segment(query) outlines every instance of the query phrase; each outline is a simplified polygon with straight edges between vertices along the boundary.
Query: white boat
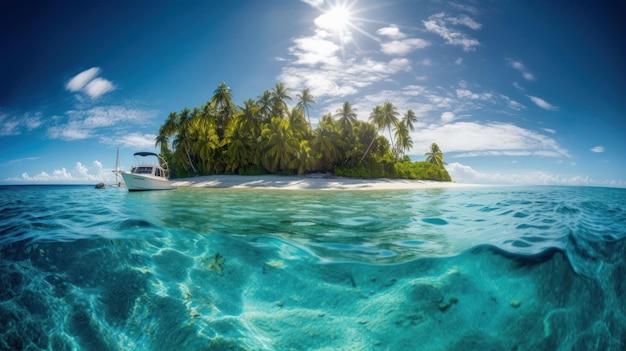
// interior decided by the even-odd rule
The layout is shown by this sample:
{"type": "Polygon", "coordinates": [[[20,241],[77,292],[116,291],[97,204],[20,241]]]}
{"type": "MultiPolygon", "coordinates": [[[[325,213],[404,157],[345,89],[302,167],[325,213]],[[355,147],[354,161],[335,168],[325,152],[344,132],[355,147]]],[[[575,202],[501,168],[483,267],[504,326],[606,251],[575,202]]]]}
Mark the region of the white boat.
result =
{"type": "Polygon", "coordinates": [[[167,164],[164,159],[157,154],[150,152],[138,152],[134,154],[137,163],[132,167],[130,172],[123,171],[119,171],[129,191],[165,190],[175,189],[169,180],[169,170],[167,164]],[[152,157],[156,158],[156,162],[145,162],[143,158],[152,157]]]}

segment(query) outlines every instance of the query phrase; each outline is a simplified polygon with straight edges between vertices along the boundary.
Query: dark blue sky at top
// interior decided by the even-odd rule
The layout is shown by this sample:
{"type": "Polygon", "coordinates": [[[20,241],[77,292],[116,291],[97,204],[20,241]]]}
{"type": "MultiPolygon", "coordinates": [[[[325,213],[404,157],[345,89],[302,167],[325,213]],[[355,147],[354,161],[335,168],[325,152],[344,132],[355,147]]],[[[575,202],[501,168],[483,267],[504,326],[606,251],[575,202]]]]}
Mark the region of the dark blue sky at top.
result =
{"type": "MultiPolygon", "coordinates": [[[[448,161],[470,166],[477,170],[506,173],[512,169],[530,174],[536,172],[625,181],[626,81],[626,49],[622,19],[626,13],[624,1],[484,1],[462,2],[420,1],[327,1],[318,8],[297,0],[219,2],[209,1],[156,2],[152,1],[53,2],[5,1],[0,4],[0,123],[10,126],[26,116],[37,116],[40,126],[30,129],[22,125],[0,136],[0,146],[4,154],[0,159],[0,179],[72,167],[78,161],[86,165],[97,159],[110,169],[109,157],[115,145],[103,143],[102,135],[154,134],[169,112],[204,104],[222,80],[232,88],[236,104],[259,95],[290,74],[307,74],[320,66],[304,67],[296,62],[297,40],[316,36],[315,19],[335,4],[346,4],[353,12],[351,39],[336,56],[348,63],[368,58],[389,63],[389,56],[381,53],[378,46],[387,38],[376,33],[382,27],[397,26],[406,36],[426,39],[431,45],[407,54],[411,69],[379,80],[344,96],[318,95],[314,118],[333,111],[345,99],[359,107],[359,118],[366,120],[373,105],[366,104],[377,94],[392,96],[409,86],[424,86],[429,91],[461,101],[460,90],[506,97],[525,106],[520,111],[507,110],[498,103],[423,108],[422,129],[441,133],[439,117],[448,110],[456,114],[454,122],[467,122],[478,128],[490,123],[508,124],[545,136],[558,145],[553,150],[567,150],[562,157],[495,155],[470,157],[462,157],[473,151],[450,144],[448,161]],[[73,116],[71,112],[117,106],[146,112],[143,122],[127,126],[121,123],[93,131],[89,138],[70,140],[51,137],[50,127],[63,127],[73,116]],[[424,23],[437,14],[467,15],[482,26],[479,30],[457,27],[481,43],[467,52],[425,29],[424,23]],[[72,76],[96,66],[100,76],[114,83],[115,89],[93,100],[68,91],[65,86],[72,76]],[[519,61],[535,79],[526,80],[506,62],[519,61]],[[533,96],[548,101],[555,109],[538,108],[528,97],[533,96]],[[588,151],[602,145],[601,153],[588,151]]],[[[397,105],[419,110],[422,99],[397,105]]],[[[505,146],[497,145],[488,150],[505,150],[505,146]]],[[[415,140],[429,133],[416,133],[415,140]]],[[[129,145],[125,153],[136,151],[129,145]]]]}

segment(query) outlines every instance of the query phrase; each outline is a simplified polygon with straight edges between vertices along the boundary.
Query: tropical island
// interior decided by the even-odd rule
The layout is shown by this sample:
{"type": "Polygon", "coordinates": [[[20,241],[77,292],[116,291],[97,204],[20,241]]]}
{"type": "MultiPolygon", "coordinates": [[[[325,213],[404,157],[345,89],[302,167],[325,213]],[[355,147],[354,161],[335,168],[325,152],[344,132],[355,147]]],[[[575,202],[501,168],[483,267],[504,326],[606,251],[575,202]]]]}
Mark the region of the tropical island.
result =
{"type": "Polygon", "coordinates": [[[309,109],[315,101],[308,88],[296,95],[297,103],[290,111],[286,101],[291,101],[290,89],[278,82],[271,90],[267,90],[255,100],[246,99],[241,108],[232,102],[233,95],[229,87],[223,82],[218,85],[211,99],[200,107],[185,108],[180,112],[171,112],[160,129],[155,141],[161,155],[168,163],[172,178],[182,178],[206,175],[303,175],[313,173],[331,173],[339,176],[355,178],[385,178],[441,181],[450,182],[450,177],[444,166],[442,152],[435,142],[426,153],[426,161],[412,162],[406,152],[412,148],[413,142],[409,133],[414,130],[417,117],[413,111],[409,110],[401,116],[396,107],[390,102],[374,107],[369,116],[369,122],[358,120],[356,111],[347,100],[334,114],[328,113],[322,117],[318,126],[314,130],[310,122],[309,109]],[[389,139],[379,133],[388,132],[389,139]]]}

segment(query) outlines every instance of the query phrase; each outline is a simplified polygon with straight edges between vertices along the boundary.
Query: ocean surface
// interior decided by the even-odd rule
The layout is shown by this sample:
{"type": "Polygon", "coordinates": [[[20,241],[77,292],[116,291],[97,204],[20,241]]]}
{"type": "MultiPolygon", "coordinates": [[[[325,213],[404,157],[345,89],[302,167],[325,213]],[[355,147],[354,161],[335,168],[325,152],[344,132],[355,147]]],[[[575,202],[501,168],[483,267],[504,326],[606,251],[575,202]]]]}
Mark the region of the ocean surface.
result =
{"type": "Polygon", "coordinates": [[[90,186],[0,186],[0,350],[522,350],[626,350],[626,189],[575,187],[490,187],[383,191],[314,191],[182,188],[171,191],[134,193],[115,188],[97,190],[90,186]]]}

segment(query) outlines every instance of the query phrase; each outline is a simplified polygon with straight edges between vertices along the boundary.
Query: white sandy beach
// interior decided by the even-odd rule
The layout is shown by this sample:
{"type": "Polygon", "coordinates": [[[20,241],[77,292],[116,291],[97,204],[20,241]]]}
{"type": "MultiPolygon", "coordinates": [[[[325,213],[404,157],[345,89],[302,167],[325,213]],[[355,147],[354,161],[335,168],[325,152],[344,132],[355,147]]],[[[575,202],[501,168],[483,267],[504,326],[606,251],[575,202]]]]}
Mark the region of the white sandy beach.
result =
{"type": "Polygon", "coordinates": [[[477,185],[448,182],[442,182],[418,180],[392,179],[381,178],[377,179],[356,179],[323,174],[312,174],[303,176],[289,176],[269,175],[253,176],[223,175],[203,176],[188,178],[172,179],[172,183],[178,187],[226,188],[252,188],[298,190],[389,190],[412,189],[442,188],[471,187],[477,185]]]}

